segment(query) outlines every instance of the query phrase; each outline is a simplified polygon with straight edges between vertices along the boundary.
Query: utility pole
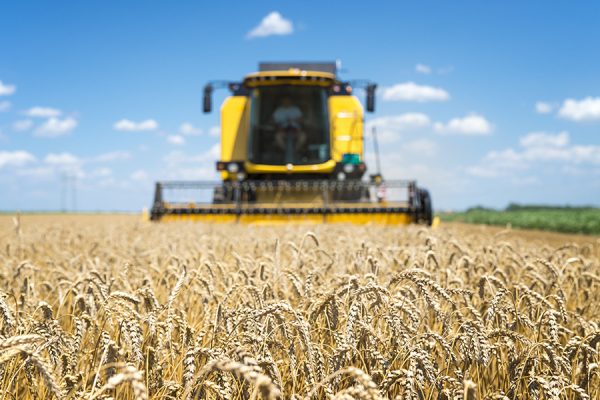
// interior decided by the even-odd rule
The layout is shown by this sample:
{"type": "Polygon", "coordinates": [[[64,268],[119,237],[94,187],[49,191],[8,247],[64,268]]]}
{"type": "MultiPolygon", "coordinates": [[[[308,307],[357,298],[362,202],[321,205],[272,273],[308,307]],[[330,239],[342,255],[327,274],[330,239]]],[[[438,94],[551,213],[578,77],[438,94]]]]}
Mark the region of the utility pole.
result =
{"type": "Polygon", "coordinates": [[[60,208],[61,212],[65,213],[69,211],[77,211],[77,175],[76,171],[70,171],[64,170],[60,172],[60,208]],[[71,204],[69,208],[69,200],[71,204]]]}
{"type": "Polygon", "coordinates": [[[61,212],[66,213],[67,203],[68,181],[68,177],[66,173],[65,171],[61,172],[60,181],[60,208],[61,212]]]}
{"type": "Polygon", "coordinates": [[[72,172],[71,178],[72,180],[72,205],[72,209],[73,211],[77,211],[77,176],[76,172],[72,172]]]}

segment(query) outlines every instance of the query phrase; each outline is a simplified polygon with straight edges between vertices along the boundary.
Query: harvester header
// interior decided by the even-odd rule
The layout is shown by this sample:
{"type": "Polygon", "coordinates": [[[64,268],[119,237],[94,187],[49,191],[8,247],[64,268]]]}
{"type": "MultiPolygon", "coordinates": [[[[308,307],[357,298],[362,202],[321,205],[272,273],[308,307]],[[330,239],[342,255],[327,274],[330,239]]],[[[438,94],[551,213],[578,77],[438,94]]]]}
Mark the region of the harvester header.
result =
{"type": "Polygon", "coordinates": [[[363,107],[354,92],[364,90],[366,112],[374,112],[376,84],[367,80],[344,81],[338,78],[336,62],[290,62],[286,63],[260,63],[258,71],[247,75],[240,81],[211,81],[204,87],[203,108],[205,113],[212,112],[212,94],[217,89],[226,88],[231,92],[221,106],[221,153],[215,166],[221,177],[221,182],[157,182],[152,219],[190,219],[217,222],[229,221],[234,222],[377,222],[391,224],[418,222],[431,223],[431,202],[428,192],[417,187],[414,181],[384,181],[379,170],[365,179],[367,168],[364,159],[365,148],[363,107]],[[167,199],[167,192],[171,194],[187,194],[183,198],[167,199]]]}

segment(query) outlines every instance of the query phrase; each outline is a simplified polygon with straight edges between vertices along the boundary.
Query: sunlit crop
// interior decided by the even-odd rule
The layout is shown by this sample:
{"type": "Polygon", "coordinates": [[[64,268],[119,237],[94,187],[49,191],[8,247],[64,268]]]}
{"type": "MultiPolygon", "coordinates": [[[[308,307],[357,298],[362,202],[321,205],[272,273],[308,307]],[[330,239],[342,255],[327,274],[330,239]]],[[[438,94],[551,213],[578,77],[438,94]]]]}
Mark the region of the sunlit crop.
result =
{"type": "Polygon", "coordinates": [[[596,239],[561,244],[525,239],[515,232],[443,227],[432,230],[424,227],[386,228],[371,226],[299,226],[261,227],[146,223],[127,217],[53,217],[0,218],[0,399],[147,399],[247,399],[251,398],[424,399],[600,399],[600,242],[596,239]]]}

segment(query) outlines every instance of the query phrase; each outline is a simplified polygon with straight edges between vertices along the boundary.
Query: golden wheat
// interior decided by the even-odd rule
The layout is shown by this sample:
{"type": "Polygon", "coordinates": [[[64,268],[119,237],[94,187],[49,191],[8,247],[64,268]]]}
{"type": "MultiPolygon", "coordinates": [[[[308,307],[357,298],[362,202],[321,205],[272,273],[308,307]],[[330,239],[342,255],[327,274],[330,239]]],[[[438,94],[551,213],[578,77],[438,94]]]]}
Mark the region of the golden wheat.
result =
{"type": "Polygon", "coordinates": [[[514,231],[470,229],[453,226],[432,230],[420,227],[390,228],[367,226],[257,227],[143,223],[123,217],[26,217],[0,219],[0,390],[0,399],[465,399],[600,399],[600,240],[592,237],[559,244],[556,239],[528,238],[514,231]]]}

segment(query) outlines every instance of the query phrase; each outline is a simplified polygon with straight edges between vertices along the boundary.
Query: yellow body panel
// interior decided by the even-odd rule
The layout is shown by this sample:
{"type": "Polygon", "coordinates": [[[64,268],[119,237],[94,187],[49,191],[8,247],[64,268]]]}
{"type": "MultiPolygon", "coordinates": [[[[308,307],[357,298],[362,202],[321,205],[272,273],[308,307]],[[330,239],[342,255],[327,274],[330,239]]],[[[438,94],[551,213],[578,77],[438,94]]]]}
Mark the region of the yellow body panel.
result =
{"type": "Polygon", "coordinates": [[[396,225],[407,225],[411,223],[412,219],[410,215],[397,213],[391,214],[353,213],[346,214],[334,214],[322,215],[318,214],[306,215],[297,214],[283,215],[272,214],[258,215],[242,215],[238,217],[234,215],[213,215],[203,214],[183,215],[167,214],[162,216],[160,222],[174,222],[178,221],[183,222],[188,221],[210,223],[237,223],[257,225],[271,225],[295,223],[302,224],[320,224],[325,223],[338,224],[342,223],[353,224],[396,225]]]}
{"type": "Polygon", "coordinates": [[[321,191],[308,190],[304,191],[266,190],[256,190],[256,200],[259,204],[264,205],[273,204],[281,206],[291,207],[324,206],[323,195],[321,191]]]}
{"type": "Polygon", "coordinates": [[[194,222],[215,223],[236,223],[238,218],[234,215],[217,215],[203,214],[205,215],[197,214],[184,215],[170,214],[166,214],[160,217],[160,222],[173,222],[190,221],[194,222]]]}
{"type": "Polygon", "coordinates": [[[249,173],[330,173],[334,168],[336,164],[335,160],[330,160],[322,164],[304,165],[291,165],[291,169],[283,165],[267,165],[255,164],[247,161],[243,164],[249,173]]]}
{"type": "MultiPolygon", "coordinates": [[[[250,103],[248,97],[244,96],[229,96],[224,102],[221,108],[221,161],[242,161],[246,159],[248,148],[248,138],[250,119],[250,103]]],[[[221,174],[223,179],[229,179],[229,172],[222,172],[221,174]]]]}
{"type": "Polygon", "coordinates": [[[332,141],[332,157],[336,162],[340,162],[344,153],[350,153],[359,154],[362,162],[363,158],[363,109],[358,99],[354,96],[331,96],[328,100],[330,116],[330,125],[332,141]]]}
{"type": "Polygon", "coordinates": [[[301,224],[320,224],[324,222],[324,217],[321,215],[240,215],[239,222],[244,224],[261,225],[267,225],[288,224],[291,222],[301,224]]]}
{"type": "Polygon", "coordinates": [[[327,223],[341,223],[364,224],[389,225],[409,225],[412,221],[411,215],[406,214],[394,213],[387,214],[383,213],[379,214],[363,213],[354,213],[350,214],[335,214],[327,215],[327,223]]]}

